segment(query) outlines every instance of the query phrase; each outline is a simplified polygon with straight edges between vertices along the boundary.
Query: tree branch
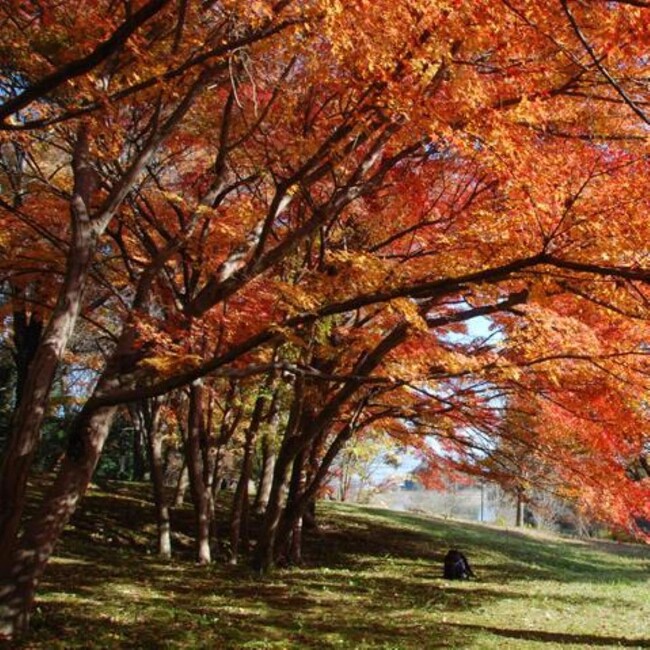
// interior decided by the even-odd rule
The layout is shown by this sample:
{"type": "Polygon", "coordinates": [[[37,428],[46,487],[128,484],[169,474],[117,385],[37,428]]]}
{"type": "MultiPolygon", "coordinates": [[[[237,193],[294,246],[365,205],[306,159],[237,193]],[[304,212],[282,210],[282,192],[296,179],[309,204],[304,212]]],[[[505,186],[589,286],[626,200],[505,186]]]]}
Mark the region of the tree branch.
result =
{"type": "Polygon", "coordinates": [[[15,113],[73,78],[80,76],[90,71],[117,51],[129,38],[133,33],[168,4],[170,0],[152,0],[127,18],[123,24],[105,41],[101,43],[88,55],[70,62],[36,82],[17,96],[5,102],[0,108],[0,129],[2,129],[7,118],[15,113]]]}
{"type": "Polygon", "coordinates": [[[567,0],[560,0],[563,9],[573,29],[573,30],[597,68],[623,100],[634,112],[638,116],[647,124],[650,124],[650,118],[639,107],[612,76],[605,66],[604,66],[585,36],[582,31],[568,5],[567,0]]]}

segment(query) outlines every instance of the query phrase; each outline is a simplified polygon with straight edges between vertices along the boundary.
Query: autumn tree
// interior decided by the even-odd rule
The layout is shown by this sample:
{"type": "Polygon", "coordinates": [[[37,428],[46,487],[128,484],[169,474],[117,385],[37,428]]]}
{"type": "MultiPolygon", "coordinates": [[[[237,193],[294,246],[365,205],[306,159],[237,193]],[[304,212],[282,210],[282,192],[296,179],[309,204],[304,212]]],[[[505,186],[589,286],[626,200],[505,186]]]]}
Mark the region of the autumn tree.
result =
{"type": "Polygon", "coordinates": [[[3,277],[29,297],[37,287],[51,287],[34,321],[43,326],[26,374],[0,476],[1,634],[9,638],[26,627],[36,583],[94,471],[112,422],[121,407],[187,390],[185,446],[200,534],[200,559],[209,562],[210,438],[206,408],[210,381],[259,387],[243,437],[242,478],[248,473],[258,419],[271,416],[264,383],[286,378],[283,427],[256,557],[260,567],[269,569],[283,553],[299,559],[301,522],[344,443],[374,423],[424,449],[423,432],[429,432],[460,451],[475,444],[475,430],[495,436],[503,417],[497,396],[539,392],[547,403],[549,441],[556,430],[560,446],[581,451],[557,457],[560,467],[578,456],[616,503],[609,513],[620,523],[647,504],[645,484],[626,485],[618,468],[640,442],[633,429],[614,426],[633,412],[640,427],[648,416],[635,402],[635,391],[647,385],[648,224],[644,216],[647,176],[645,50],[649,37],[643,6],[623,2],[543,5],[526,1],[497,3],[390,2],[168,2],[92,3],[90,9],[45,2],[32,9],[17,4],[0,28],[12,54],[1,76],[7,99],[0,109],[4,141],[12,146],[1,183],[10,190],[0,216],[9,233],[28,233],[39,264],[4,237],[3,277]],[[81,315],[110,332],[94,385],[69,430],[67,453],[42,502],[20,533],[26,483],[54,375],[81,315]],[[490,316],[502,333],[499,341],[462,340],[454,335],[476,316],[490,316]],[[578,437],[572,424],[588,403],[598,415],[578,437]]]}

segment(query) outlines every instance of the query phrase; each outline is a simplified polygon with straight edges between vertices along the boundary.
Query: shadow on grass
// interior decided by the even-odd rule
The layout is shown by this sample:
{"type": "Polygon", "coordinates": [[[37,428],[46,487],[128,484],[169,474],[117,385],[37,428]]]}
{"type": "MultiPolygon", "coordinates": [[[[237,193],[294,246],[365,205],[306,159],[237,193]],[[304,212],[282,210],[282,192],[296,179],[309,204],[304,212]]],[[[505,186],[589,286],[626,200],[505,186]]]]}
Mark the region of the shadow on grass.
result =
{"type": "Polygon", "coordinates": [[[62,555],[49,567],[44,586],[45,597],[40,603],[27,648],[178,648],[218,647],[223,648],[421,648],[423,636],[429,649],[462,647],[466,632],[450,630],[427,615],[431,612],[472,608],[494,595],[480,589],[470,592],[451,584],[442,589],[437,574],[440,557],[437,552],[426,555],[421,535],[397,529],[380,537],[374,524],[367,529],[367,536],[357,537],[355,532],[367,526],[362,522],[354,533],[331,529],[329,533],[309,536],[307,543],[308,566],[280,571],[260,581],[244,566],[214,565],[206,569],[187,563],[163,563],[130,544],[115,549],[109,537],[89,545],[83,538],[86,528],[69,531],[62,555]]]}
{"type": "MultiPolygon", "coordinates": [[[[279,571],[261,580],[253,576],[246,566],[215,565],[204,569],[182,560],[191,557],[192,512],[188,507],[174,512],[174,527],[185,541],[178,556],[167,564],[150,555],[155,529],[151,505],[146,500],[146,493],[120,488],[117,495],[93,494],[87,498],[73,528],[67,531],[59,557],[47,572],[31,636],[24,647],[42,650],[85,648],[230,648],[234,649],[363,648],[405,649],[470,647],[477,634],[488,633],[507,638],[554,643],[648,647],[647,642],[588,635],[574,635],[447,622],[446,613],[467,615],[500,599],[524,601],[529,597],[525,590],[509,583],[524,575],[531,580],[553,579],[564,582],[634,582],[648,579],[637,560],[632,568],[616,555],[595,554],[592,548],[452,522],[443,522],[401,513],[334,506],[325,508],[321,531],[306,533],[305,567],[279,571]],[[443,557],[450,546],[461,546],[469,555],[482,581],[467,583],[450,583],[441,579],[443,557]]],[[[584,602],[594,602],[594,594],[584,594],[584,602]]]]}
{"type": "Polygon", "coordinates": [[[586,648],[602,646],[613,647],[650,648],[650,639],[632,639],[620,637],[574,634],[549,632],[540,630],[506,629],[488,626],[468,624],[452,624],[448,626],[474,631],[487,632],[502,637],[532,641],[537,641],[558,644],[579,644],[586,648]]]}
{"type": "Polygon", "coordinates": [[[421,648],[423,635],[428,639],[427,648],[460,648],[467,632],[448,630],[444,625],[413,616],[405,617],[404,612],[418,606],[474,607],[486,594],[439,594],[415,579],[379,578],[368,581],[360,579],[351,585],[353,571],[330,571],[321,584],[314,580],[314,569],[283,571],[279,577],[256,580],[244,568],[217,566],[207,569],[190,566],[160,564],[151,558],[143,560],[131,552],[122,552],[103,564],[70,560],[52,565],[46,585],[47,599],[40,603],[26,648],[187,648],[389,648],[421,648]]]}

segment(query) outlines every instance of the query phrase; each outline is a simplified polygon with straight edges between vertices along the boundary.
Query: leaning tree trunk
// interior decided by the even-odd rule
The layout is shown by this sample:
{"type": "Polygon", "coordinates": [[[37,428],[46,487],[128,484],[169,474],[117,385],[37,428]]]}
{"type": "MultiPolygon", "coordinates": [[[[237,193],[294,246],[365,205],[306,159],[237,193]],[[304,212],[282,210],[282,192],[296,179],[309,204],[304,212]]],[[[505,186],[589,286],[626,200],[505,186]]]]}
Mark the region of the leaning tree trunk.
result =
{"type": "MultiPolygon", "coordinates": [[[[0,576],[12,565],[16,541],[25,502],[27,479],[40,437],[40,429],[46,410],[54,376],[73,330],[80,311],[83,295],[98,238],[105,230],[135,182],[159,147],[193,106],[196,98],[214,77],[214,69],[206,69],[191,85],[167,118],[156,126],[96,213],[91,213],[91,200],[97,188],[97,179],[90,156],[89,128],[85,122],[80,123],[71,163],[74,179],[70,204],[72,231],[71,241],[67,251],[66,272],[58,298],[40,344],[33,359],[24,385],[22,399],[13,417],[9,441],[0,470],[0,576]]],[[[177,239],[161,252],[161,259],[143,274],[145,281],[136,292],[134,307],[142,308],[144,301],[138,298],[138,294],[147,293],[153,279],[181,242],[177,239]]]]}
{"type": "Polygon", "coordinates": [[[0,639],[11,639],[26,631],[38,581],[64,528],[75,510],[79,500],[86,491],[97,463],[116,411],[116,407],[107,407],[91,413],[82,412],[74,423],[67,452],[55,481],[45,495],[41,507],[28,523],[18,546],[13,552],[9,562],[5,563],[9,570],[3,571],[0,577],[0,639]]]}
{"type": "Polygon", "coordinates": [[[71,426],[66,453],[53,483],[44,496],[39,509],[28,522],[22,536],[8,557],[4,557],[0,569],[0,640],[10,640],[26,631],[38,581],[64,528],[70,519],[89,484],[118,408],[117,406],[97,407],[93,405],[93,397],[99,397],[122,387],[120,370],[124,365],[125,351],[130,350],[136,333],[134,328],[127,326],[121,336],[113,356],[90,398],[71,426]]]}
{"type": "Polygon", "coordinates": [[[351,376],[335,394],[321,406],[324,395],[317,389],[310,391],[309,405],[305,399],[304,377],[296,385],[296,393],[289,422],[277,459],[272,489],[256,551],[255,565],[262,573],[274,565],[276,551],[286,546],[294,526],[299,518],[304,514],[307,503],[315,497],[315,492],[307,491],[298,497],[290,512],[282,519],[281,491],[286,481],[287,474],[296,456],[314,444],[339,413],[341,408],[359,389],[363,383],[359,378],[367,375],[374,370],[384,357],[389,352],[403,341],[408,330],[408,323],[402,322],[380,341],[372,351],[361,355],[351,374],[351,376]]]}
{"type": "MultiPolygon", "coordinates": [[[[318,467],[312,466],[308,482],[302,486],[300,490],[295,490],[293,495],[289,500],[280,524],[275,531],[276,540],[275,542],[276,548],[286,547],[289,543],[299,522],[305,518],[311,510],[315,513],[315,500],[318,492],[326,480],[332,464],[351,437],[359,428],[359,418],[367,402],[369,395],[365,395],[357,404],[354,413],[350,419],[338,432],[323,455],[318,467]]],[[[324,430],[312,438],[314,444],[321,448],[326,436],[324,430]]],[[[368,418],[364,424],[369,424],[373,418],[368,418]]],[[[321,419],[321,426],[325,426],[325,421],[321,419]]],[[[308,449],[305,444],[303,454],[308,449]]],[[[315,463],[315,457],[311,460],[315,463]]]]}
{"type": "MultiPolygon", "coordinates": [[[[90,481],[117,409],[113,406],[96,408],[90,399],[73,424],[67,452],[54,483],[43,499],[41,507],[28,523],[18,544],[17,535],[25,503],[27,476],[33,460],[54,376],[78,317],[97,239],[106,228],[115,212],[157,148],[191,107],[193,98],[208,83],[210,75],[207,71],[194,84],[170,116],[140,151],[99,213],[91,216],[89,208],[96,181],[89,157],[88,129],[84,123],[80,126],[72,161],[74,184],[71,202],[72,236],[68,252],[66,273],[58,300],[32,363],[24,386],[22,400],[14,414],[10,439],[0,471],[0,639],[11,639],[27,628],[36,585],[51,555],[54,546],[90,481]]],[[[125,365],[132,369],[137,332],[132,323],[125,326],[112,359],[94,391],[96,397],[122,387],[115,378],[125,374],[125,365]]],[[[175,241],[162,250],[140,277],[133,304],[133,314],[146,310],[151,284],[180,241],[175,241]]]]}
{"type": "Polygon", "coordinates": [[[262,573],[268,571],[275,563],[275,553],[276,541],[282,513],[282,496],[289,477],[289,470],[298,448],[286,444],[280,451],[275,466],[269,499],[263,521],[262,530],[259,537],[255,553],[254,568],[262,573]]]}
{"type": "MultiPolygon", "coordinates": [[[[124,387],[124,377],[136,361],[133,352],[138,330],[130,323],[124,327],[115,351],[93,393],[71,427],[67,451],[54,482],[43,498],[41,506],[27,524],[24,533],[17,544],[13,543],[10,554],[3,556],[0,565],[0,640],[14,638],[27,629],[37,583],[65,526],[74,512],[80,499],[86,491],[106,440],[113,420],[118,410],[117,406],[98,407],[96,400],[124,387]]],[[[142,308],[152,274],[144,272],[134,302],[135,307],[142,308]]]]}
{"type": "Polygon", "coordinates": [[[304,378],[300,377],[296,382],[295,393],[283,440],[275,464],[268,501],[255,553],[253,564],[256,569],[261,572],[266,572],[272,567],[275,561],[275,553],[276,539],[282,513],[282,499],[291,466],[296,455],[300,450],[301,441],[297,433],[304,420],[303,408],[304,404],[304,378]]]}
{"type": "MultiPolygon", "coordinates": [[[[358,401],[354,413],[346,425],[342,427],[325,453],[319,467],[312,470],[309,483],[294,506],[293,517],[302,517],[314,503],[319,490],[325,481],[330,468],[333,462],[350,438],[359,427],[359,419],[372,392],[367,394],[358,401]]],[[[408,331],[408,322],[402,321],[391,330],[375,347],[372,351],[361,357],[352,374],[359,376],[369,375],[381,362],[388,353],[403,342],[408,331]]],[[[353,378],[347,382],[321,411],[313,424],[314,435],[313,440],[319,447],[325,441],[325,432],[338,413],[339,409],[357,392],[361,384],[353,378]]],[[[373,418],[366,419],[364,426],[371,422],[373,418]]],[[[289,518],[288,526],[292,525],[289,518]]]]}
{"type": "Polygon", "coordinates": [[[93,187],[88,158],[88,140],[86,130],[81,126],[74,156],[75,181],[71,203],[72,236],[68,253],[66,272],[55,307],[21,385],[21,398],[13,415],[7,444],[0,469],[0,572],[13,555],[26,498],[27,480],[40,439],[40,427],[45,416],[55,374],[72,333],[81,308],[83,294],[94,252],[97,231],[87,211],[93,187]]]}
{"type": "MultiPolygon", "coordinates": [[[[292,508],[291,517],[283,516],[282,494],[294,461],[298,455],[305,452],[336,414],[346,397],[354,392],[343,388],[322,409],[316,416],[314,412],[316,397],[319,391],[311,391],[312,403],[306,405],[304,397],[305,393],[304,378],[300,378],[296,385],[296,392],[285,434],[277,457],[270,494],[256,551],[254,565],[261,573],[269,570],[275,563],[278,551],[287,549],[296,520],[294,514],[297,510],[292,508]]],[[[295,499],[302,501],[298,492],[294,491],[295,499]]],[[[302,460],[303,465],[306,455],[302,460]]]]}

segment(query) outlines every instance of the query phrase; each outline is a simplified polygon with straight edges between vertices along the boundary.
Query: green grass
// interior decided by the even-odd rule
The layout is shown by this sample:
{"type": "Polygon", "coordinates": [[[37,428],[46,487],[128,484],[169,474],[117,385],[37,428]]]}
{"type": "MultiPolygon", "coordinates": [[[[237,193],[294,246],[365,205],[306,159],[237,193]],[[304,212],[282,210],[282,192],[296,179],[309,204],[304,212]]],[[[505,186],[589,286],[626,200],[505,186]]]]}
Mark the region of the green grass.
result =
{"type": "Polygon", "coordinates": [[[122,486],[118,491],[90,493],[41,584],[31,635],[21,647],[46,650],[81,648],[228,648],[232,649],[351,648],[413,649],[432,648],[522,649],[545,648],[650,648],[650,548],[601,542],[584,542],[336,504],[323,504],[319,512],[320,531],[308,536],[304,567],[278,571],[261,580],[245,568],[218,563],[206,569],[191,564],[190,509],[176,513],[176,526],[186,533],[176,538],[179,559],[162,563],[151,554],[153,520],[145,489],[122,486]],[[449,582],[440,578],[443,555],[452,546],[463,548],[472,562],[480,580],[468,582],[449,582]]]}

